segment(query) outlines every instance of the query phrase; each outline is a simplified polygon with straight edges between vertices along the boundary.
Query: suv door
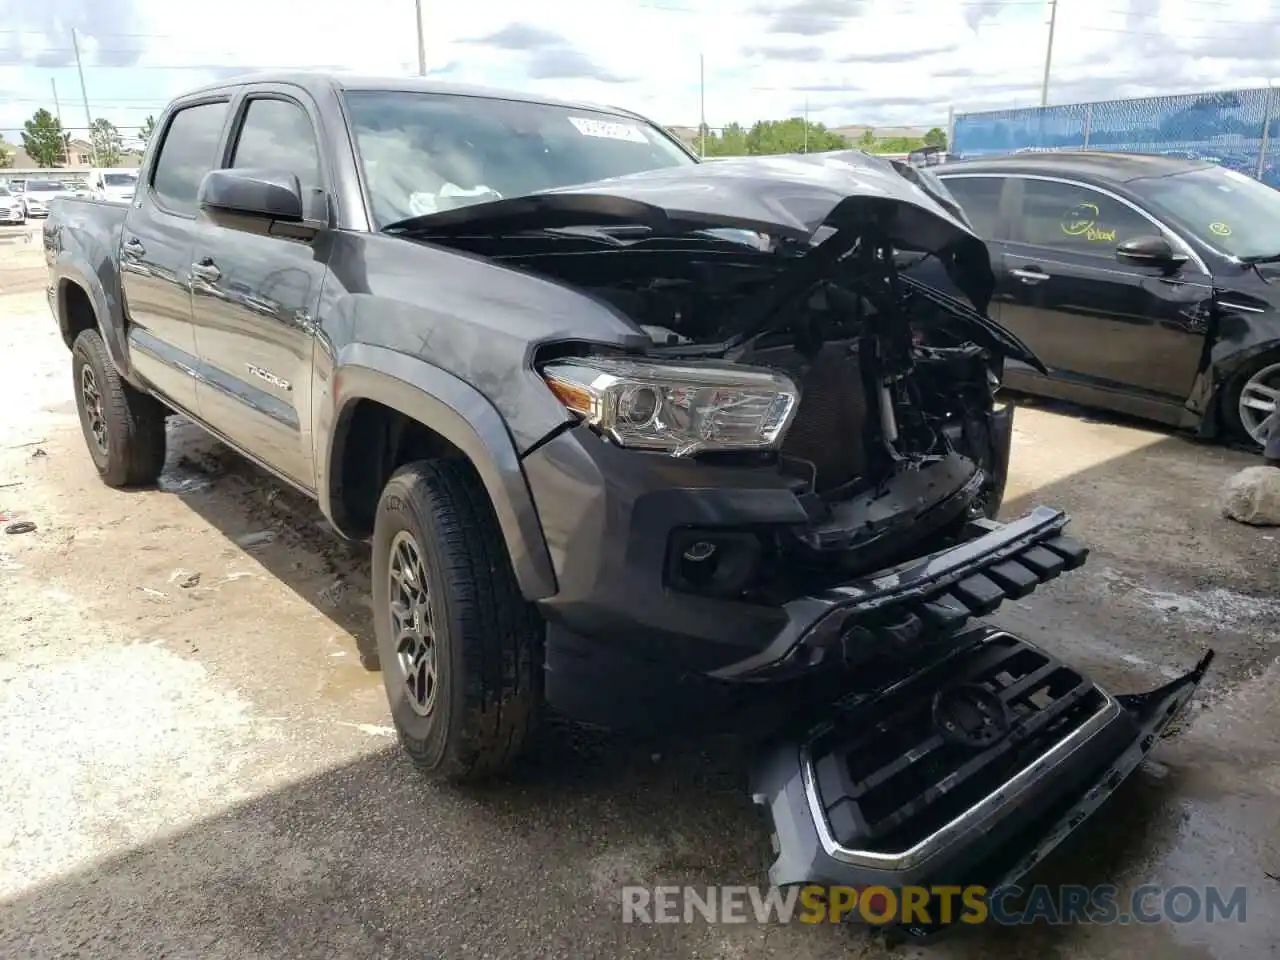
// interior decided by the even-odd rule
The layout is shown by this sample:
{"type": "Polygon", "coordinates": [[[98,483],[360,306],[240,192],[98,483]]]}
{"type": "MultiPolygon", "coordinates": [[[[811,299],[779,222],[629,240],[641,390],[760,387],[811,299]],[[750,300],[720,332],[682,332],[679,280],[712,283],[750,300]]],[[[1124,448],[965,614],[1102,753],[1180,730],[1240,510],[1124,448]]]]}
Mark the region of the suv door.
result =
{"type": "Polygon", "coordinates": [[[1096,392],[1111,393],[1110,406],[1167,420],[1169,413],[1135,407],[1144,400],[1180,406],[1190,392],[1200,364],[1212,305],[1212,280],[1195,255],[1172,277],[1153,267],[1134,267],[1116,261],[1117,244],[1141,236],[1162,235],[1176,248],[1192,254],[1184,242],[1150,215],[1110,191],[1067,180],[1021,176],[1010,180],[1019,215],[1011,221],[1011,235],[997,279],[1001,321],[1036,352],[1054,379],[1094,394],[1066,397],[1101,403],[1096,392]]]}
{"type": "MultiPolygon", "coordinates": [[[[194,320],[204,379],[199,386],[200,413],[207,423],[251,456],[308,491],[314,488],[314,460],[311,447],[311,378],[314,340],[312,323],[326,269],[313,248],[316,231],[244,218],[203,223],[192,255],[194,320]]],[[[236,108],[228,167],[267,169],[295,174],[300,182],[309,220],[329,223],[328,197],[313,106],[295,97],[293,88],[260,88],[243,98],[236,108]]]]}
{"type": "Polygon", "coordinates": [[[169,116],[161,132],[155,160],[150,165],[139,202],[126,214],[119,257],[122,290],[129,330],[130,361],[141,378],[175,406],[189,412],[197,412],[196,383],[198,364],[192,321],[189,268],[196,224],[197,194],[202,177],[218,163],[218,148],[229,111],[229,96],[182,105],[169,116]]]}

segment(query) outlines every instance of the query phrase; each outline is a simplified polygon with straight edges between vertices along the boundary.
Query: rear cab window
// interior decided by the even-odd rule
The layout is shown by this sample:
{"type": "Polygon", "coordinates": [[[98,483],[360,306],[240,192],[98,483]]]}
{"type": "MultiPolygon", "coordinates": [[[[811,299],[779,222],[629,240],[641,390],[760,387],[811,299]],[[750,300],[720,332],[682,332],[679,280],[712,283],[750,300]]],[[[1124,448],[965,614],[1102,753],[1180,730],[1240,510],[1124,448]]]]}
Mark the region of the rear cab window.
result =
{"type": "Polygon", "coordinates": [[[166,129],[151,177],[151,188],[157,205],[166,212],[190,218],[196,215],[199,186],[204,176],[218,164],[218,149],[229,106],[228,101],[214,101],[181,107],[173,115],[166,129]]]}

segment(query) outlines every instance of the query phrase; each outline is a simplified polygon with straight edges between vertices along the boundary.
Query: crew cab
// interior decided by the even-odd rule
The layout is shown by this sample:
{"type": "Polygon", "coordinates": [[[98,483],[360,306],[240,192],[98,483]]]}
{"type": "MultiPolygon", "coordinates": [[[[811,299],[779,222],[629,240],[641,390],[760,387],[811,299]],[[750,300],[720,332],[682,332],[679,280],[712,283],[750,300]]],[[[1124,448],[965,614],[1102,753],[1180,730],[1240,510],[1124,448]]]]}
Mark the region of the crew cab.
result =
{"type": "Polygon", "coordinates": [[[627,110],[409,80],[307,75],[228,81],[180,97],[162,115],[130,206],[63,199],[44,227],[52,310],[71,354],[74,385],[88,451],[106,484],[124,487],[155,481],[166,457],[165,417],[176,411],[313,497],[341,535],[371,541],[374,623],[390,713],[406,752],[429,775],[461,781],[499,773],[520,753],[546,708],[619,728],[734,729],[760,743],[752,793],[773,814],[777,883],[989,882],[1018,877],[1082,821],[1133,768],[1196,688],[1209,659],[1164,688],[1135,698],[1114,697],[1057,658],[982,618],[1087,560],[1087,547],[1063,533],[1069,518],[1049,506],[1000,522],[1013,412],[996,397],[1005,357],[1036,365],[1034,354],[984,313],[995,285],[986,248],[931,172],[857,153],[700,162],[661,128],[627,110]],[[902,276],[901,257],[936,256],[959,297],[902,276]]]}
{"type": "Polygon", "coordinates": [[[1147,418],[1209,438],[1223,436],[1261,449],[1280,398],[1280,272],[1280,192],[1251,177],[1203,158],[1098,152],[1045,152],[949,163],[937,173],[989,245],[998,282],[990,315],[1030,346],[1047,369],[1040,371],[1013,360],[1004,373],[1009,388],[1147,418]]]}

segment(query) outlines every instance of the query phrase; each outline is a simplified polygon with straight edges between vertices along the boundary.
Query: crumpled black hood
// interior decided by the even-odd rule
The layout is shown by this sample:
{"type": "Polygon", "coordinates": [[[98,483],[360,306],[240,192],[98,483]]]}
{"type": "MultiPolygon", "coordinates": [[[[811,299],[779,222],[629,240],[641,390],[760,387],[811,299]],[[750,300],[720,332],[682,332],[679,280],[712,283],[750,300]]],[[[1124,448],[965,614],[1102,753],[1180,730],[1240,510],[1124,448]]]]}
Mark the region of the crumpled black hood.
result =
{"type": "MultiPolygon", "coordinates": [[[[586,226],[641,225],[658,234],[674,235],[711,229],[745,229],[803,245],[851,247],[871,230],[900,249],[937,255],[955,285],[977,309],[951,301],[979,333],[980,340],[1004,354],[1038,366],[1039,362],[1024,344],[985,315],[996,285],[986,245],[973,231],[960,208],[937,177],[909,166],[851,150],[820,154],[734,158],[672,167],[461,207],[403,220],[385,227],[385,232],[426,240],[586,226]]],[[[928,297],[946,297],[930,289],[928,297]]]]}
{"type": "Polygon", "coordinates": [[[923,182],[915,169],[853,151],[826,154],[736,158],[660,169],[452,209],[404,220],[386,227],[387,233],[456,234],[461,231],[500,232],[615,223],[642,224],[660,233],[713,228],[742,228],[796,241],[812,240],[824,228],[843,234],[849,242],[873,223],[899,249],[926,252],[962,263],[962,275],[953,278],[978,309],[985,310],[995,285],[985,245],[972,231],[943,187],[923,182]]]}

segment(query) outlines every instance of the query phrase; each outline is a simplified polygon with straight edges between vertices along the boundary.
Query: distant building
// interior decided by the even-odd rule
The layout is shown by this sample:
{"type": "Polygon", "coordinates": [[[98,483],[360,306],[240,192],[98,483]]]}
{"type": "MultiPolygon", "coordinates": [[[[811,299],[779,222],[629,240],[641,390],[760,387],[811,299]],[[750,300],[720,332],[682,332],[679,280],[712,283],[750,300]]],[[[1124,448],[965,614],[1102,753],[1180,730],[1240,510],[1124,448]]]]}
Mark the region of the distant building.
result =
{"type": "MultiPolygon", "coordinates": [[[[94,166],[91,144],[85,140],[72,137],[68,142],[68,157],[66,162],[60,163],[54,169],[86,171],[94,166]]],[[[42,168],[23,150],[20,138],[16,144],[6,141],[5,146],[13,153],[13,161],[9,168],[0,168],[0,177],[21,174],[35,174],[49,168],[42,168]]],[[[113,166],[124,167],[137,167],[141,159],[141,153],[127,149],[113,166]]]]}

